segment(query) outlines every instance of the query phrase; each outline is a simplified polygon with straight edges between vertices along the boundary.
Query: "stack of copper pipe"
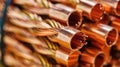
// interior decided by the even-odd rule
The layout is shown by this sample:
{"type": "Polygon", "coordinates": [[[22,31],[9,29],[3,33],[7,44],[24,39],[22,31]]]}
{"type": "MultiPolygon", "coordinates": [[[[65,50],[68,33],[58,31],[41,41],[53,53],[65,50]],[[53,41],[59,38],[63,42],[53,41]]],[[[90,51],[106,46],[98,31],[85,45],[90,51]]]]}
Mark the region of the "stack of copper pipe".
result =
{"type": "Polygon", "coordinates": [[[120,28],[120,5],[120,1],[118,0],[12,0],[12,1],[8,9],[8,10],[4,27],[5,34],[4,39],[5,46],[4,61],[6,65],[13,67],[65,67],[115,67],[119,67],[120,65],[120,39],[119,35],[120,31],[119,26],[120,28]]]}

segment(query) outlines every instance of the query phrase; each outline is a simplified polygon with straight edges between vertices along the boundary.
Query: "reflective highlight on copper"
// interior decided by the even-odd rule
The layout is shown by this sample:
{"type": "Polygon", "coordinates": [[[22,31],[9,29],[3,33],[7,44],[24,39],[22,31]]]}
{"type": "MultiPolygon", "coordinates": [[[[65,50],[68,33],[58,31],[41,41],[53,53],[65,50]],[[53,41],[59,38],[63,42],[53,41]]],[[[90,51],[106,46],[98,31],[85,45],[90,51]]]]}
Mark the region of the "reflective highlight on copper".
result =
{"type": "MultiPolygon", "coordinates": [[[[82,29],[80,30],[89,36],[89,38],[90,38],[96,41],[97,42],[101,43],[102,44],[107,44],[105,45],[110,46],[115,45],[118,39],[118,31],[112,27],[107,25],[102,24],[94,25],[89,24],[91,23],[88,23],[84,24],[82,29]]],[[[97,46],[97,45],[96,44],[96,46],[97,46]]]]}
{"type": "Polygon", "coordinates": [[[82,18],[81,20],[82,17],[80,12],[76,10],[73,9],[73,8],[66,6],[62,4],[54,4],[56,5],[52,6],[49,12],[50,19],[51,18],[52,18],[61,22],[62,24],[71,26],[76,27],[78,28],[81,24],[82,18]]]}
{"type": "Polygon", "coordinates": [[[93,47],[89,47],[84,51],[83,52],[81,55],[80,60],[82,62],[78,62],[80,63],[80,66],[85,63],[85,64],[89,64],[86,66],[91,67],[99,67],[103,66],[105,60],[105,56],[104,52],[103,52],[98,49],[92,48],[93,47]]]}
{"type": "Polygon", "coordinates": [[[116,14],[116,15],[120,16],[120,1],[118,0],[98,0],[105,8],[106,11],[112,14],[116,14]]]}
{"type": "Polygon", "coordinates": [[[80,52],[78,51],[72,51],[68,49],[64,48],[60,48],[62,49],[58,49],[56,52],[55,56],[56,60],[58,63],[62,63],[63,64],[67,66],[65,67],[71,67],[76,65],[78,60],[78,58],[80,54],[80,52]],[[63,52],[63,50],[64,50],[64,51],[63,52]]]}
{"type": "Polygon", "coordinates": [[[86,43],[86,40],[87,36],[85,34],[78,30],[71,27],[65,27],[61,29],[58,29],[58,34],[56,35],[50,36],[48,37],[51,41],[59,43],[60,45],[69,49],[79,49],[83,47],[86,43]],[[77,41],[77,42],[76,43],[76,41],[77,41]]]}
{"type": "Polygon", "coordinates": [[[104,9],[101,4],[96,2],[97,1],[91,0],[80,0],[79,4],[76,6],[76,9],[80,9],[83,10],[83,15],[94,21],[98,21],[101,20],[104,12],[104,9]],[[86,9],[85,10],[85,8],[86,8],[86,9]]]}
{"type": "Polygon", "coordinates": [[[118,17],[112,16],[111,14],[110,19],[111,17],[111,22],[110,26],[112,26],[116,28],[116,30],[117,28],[120,33],[120,19],[119,21],[120,18],[118,17]]]}

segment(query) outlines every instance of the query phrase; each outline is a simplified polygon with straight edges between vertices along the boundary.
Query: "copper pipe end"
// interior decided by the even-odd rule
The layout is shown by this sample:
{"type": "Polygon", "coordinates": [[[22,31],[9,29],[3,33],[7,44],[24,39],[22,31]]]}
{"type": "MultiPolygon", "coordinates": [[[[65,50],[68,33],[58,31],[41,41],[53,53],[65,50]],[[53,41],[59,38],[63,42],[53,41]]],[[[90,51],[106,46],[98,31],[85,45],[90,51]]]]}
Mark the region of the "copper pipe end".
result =
{"type": "Polygon", "coordinates": [[[106,11],[111,14],[115,15],[120,16],[120,1],[118,0],[98,0],[98,2],[99,2],[105,7],[105,11],[106,11]]]}
{"type": "Polygon", "coordinates": [[[49,17],[61,22],[63,25],[67,25],[79,28],[82,22],[82,16],[81,12],[73,9],[73,8],[66,6],[62,4],[56,4],[52,7],[51,8],[49,12],[49,17]]]}
{"type": "Polygon", "coordinates": [[[89,66],[90,67],[99,67],[103,66],[103,65],[105,61],[105,54],[101,51],[95,48],[87,48],[86,51],[81,54],[80,61],[82,61],[78,64],[82,65],[80,64],[88,64],[89,66]]]}
{"type": "Polygon", "coordinates": [[[94,67],[100,66],[99,67],[103,66],[104,60],[104,54],[101,53],[97,55],[95,61],[95,66],[94,67]]]}
{"type": "MultiPolygon", "coordinates": [[[[87,35],[89,36],[89,38],[99,43],[103,45],[105,45],[109,47],[110,47],[116,44],[116,43],[118,39],[119,34],[118,36],[118,30],[110,26],[102,24],[95,25],[88,23],[89,24],[85,23],[87,24],[83,25],[83,28],[80,30],[83,32],[87,35]]],[[[95,43],[93,41],[91,42],[95,43]]],[[[98,46],[95,44],[94,44],[94,45],[98,46]]]]}
{"type": "Polygon", "coordinates": [[[87,42],[86,43],[87,36],[85,34],[78,30],[74,28],[70,27],[65,27],[63,28],[58,30],[58,34],[56,35],[50,36],[48,37],[51,41],[56,42],[57,42],[63,47],[65,47],[69,49],[79,49],[83,47],[87,42]]]}
{"type": "Polygon", "coordinates": [[[104,9],[101,4],[100,5],[99,3],[95,5],[92,9],[91,14],[90,14],[92,19],[96,21],[98,21],[102,19],[103,18],[104,10],[104,9]]]}
{"type": "Polygon", "coordinates": [[[76,8],[82,10],[83,10],[83,15],[90,19],[94,21],[98,21],[101,20],[104,13],[104,9],[102,5],[101,4],[96,2],[97,1],[91,0],[93,1],[89,0],[80,0],[80,2],[77,6],[76,8]],[[86,8],[86,9],[85,10],[85,8],[86,8]]]}
{"type": "Polygon", "coordinates": [[[118,33],[119,32],[114,29],[112,29],[112,30],[108,32],[107,36],[104,38],[106,38],[106,42],[108,46],[110,46],[115,45],[118,40],[118,35],[119,37],[118,33]]]}
{"type": "Polygon", "coordinates": [[[88,43],[86,42],[88,35],[87,37],[84,33],[80,32],[77,32],[79,33],[76,33],[73,37],[71,41],[71,45],[72,49],[76,49],[81,46],[81,48],[86,44],[88,43]],[[80,46],[80,44],[81,44],[81,45],[80,46]]]}
{"type": "Polygon", "coordinates": [[[57,50],[55,56],[56,61],[61,64],[65,65],[67,67],[72,67],[76,65],[78,61],[78,56],[79,58],[80,52],[78,51],[72,51],[68,49],[64,48],[61,48],[57,50]]]}
{"type": "Polygon", "coordinates": [[[71,13],[68,18],[68,21],[67,25],[72,26],[78,28],[79,28],[82,23],[82,18],[81,20],[82,17],[80,13],[81,12],[75,11],[71,13]]]}

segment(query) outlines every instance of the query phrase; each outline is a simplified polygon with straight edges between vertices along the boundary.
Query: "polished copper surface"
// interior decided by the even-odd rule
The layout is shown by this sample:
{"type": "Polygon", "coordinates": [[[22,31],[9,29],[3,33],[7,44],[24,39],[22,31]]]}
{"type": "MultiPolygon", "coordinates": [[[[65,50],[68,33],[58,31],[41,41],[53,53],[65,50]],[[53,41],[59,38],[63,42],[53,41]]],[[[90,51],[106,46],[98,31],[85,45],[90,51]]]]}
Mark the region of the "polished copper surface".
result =
{"type": "MultiPolygon", "coordinates": [[[[91,23],[87,22],[89,23],[84,24],[81,30],[83,32],[89,36],[89,38],[90,38],[95,41],[102,44],[106,44],[104,45],[109,46],[115,45],[118,39],[118,31],[114,28],[110,26],[102,24],[95,25],[91,25],[91,23]]],[[[93,41],[93,43],[94,43],[94,42],[93,41]]],[[[96,46],[97,46],[97,45],[96,44],[96,46]]]]}
{"type": "Polygon", "coordinates": [[[92,47],[89,47],[84,51],[83,52],[81,55],[80,60],[82,62],[78,62],[80,63],[80,67],[82,63],[89,64],[91,65],[88,67],[99,67],[103,66],[105,59],[105,53],[101,51],[98,49],[96,49],[92,47]]]}
{"type": "MultiPolygon", "coordinates": [[[[2,19],[0,17],[0,22],[4,20],[5,18],[4,27],[4,31],[5,32],[0,32],[2,34],[4,33],[4,44],[2,44],[2,50],[0,50],[0,54],[2,57],[0,60],[2,59],[3,63],[8,66],[13,67],[120,67],[120,63],[119,65],[120,59],[120,28],[119,30],[120,24],[120,1],[118,0],[11,0],[11,2],[7,10],[6,17],[2,19]]],[[[1,4],[0,5],[0,13],[3,8],[4,3],[3,1],[5,0],[0,0],[1,4]]],[[[1,40],[0,38],[1,41],[2,37],[0,34],[1,40]]],[[[0,66],[1,66],[1,62],[0,61],[0,66]]]]}
{"type": "Polygon", "coordinates": [[[80,27],[82,19],[82,17],[81,12],[78,11],[73,9],[73,8],[67,6],[62,4],[55,4],[54,7],[53,5],[49,11],[49,17],[59,21],[64,25],[70,25],[68,26],[78,27],[76,28],[80,27]]]}
{"type": "Polygon", "coordinates": [[[51,41],[59,43],[60,45],[66,48],[71,49],[79,49],[83,47],[86,43],[86,40],[87,36],[85,34],[78,30],[74,28],[70,27],[65,27],[61,29],[58,29],[58,34],[57,35],[53,35],[48,37],[51,41]],[[76,43],[76,41],[77,41],[77,42],[76,43]]]}
{"type": "Polygon", "coordinates": [[[104,9],[102,5],[99,3],[98,3],[94,0],[80,0],[79,4],[76,6],[76,10],[77,9],[83,10],[83,15],[92,20],[93,21],[98,21],[102,19],[104,13],[104,9]],[[86,8],[86,9],[85,10],[85,8],[86,8]]]}
{"type": "Polygon", "coordinates": [[[120,9],[120,1],[118,0],[98,0],[98,2],[100,2],[105,8],[105,10],[111,14],[114,14],[120,16],[120,11],[119,13],[120,9]]]}

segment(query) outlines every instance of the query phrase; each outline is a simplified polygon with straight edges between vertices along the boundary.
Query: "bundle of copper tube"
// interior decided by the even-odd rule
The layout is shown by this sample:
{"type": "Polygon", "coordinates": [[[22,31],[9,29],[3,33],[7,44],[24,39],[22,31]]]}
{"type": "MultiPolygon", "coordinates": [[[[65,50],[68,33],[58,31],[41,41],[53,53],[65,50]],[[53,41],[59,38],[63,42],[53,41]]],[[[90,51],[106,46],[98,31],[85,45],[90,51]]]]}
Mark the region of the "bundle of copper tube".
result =
{"type": "Polygon", "coordinates": [[[119,38],[120,30],[120,1],[118,0],[13,0],[8,8],[5,24],[4,27],[5,34],[4,32],[4,43],[5,47],[4,52],[5,50],[4,57],[4,62],[7,66],[14,67],[120,67],[120,36],[119,38]]]}

